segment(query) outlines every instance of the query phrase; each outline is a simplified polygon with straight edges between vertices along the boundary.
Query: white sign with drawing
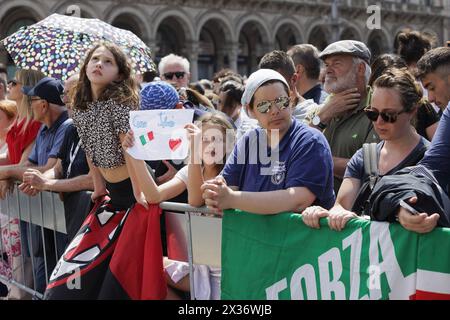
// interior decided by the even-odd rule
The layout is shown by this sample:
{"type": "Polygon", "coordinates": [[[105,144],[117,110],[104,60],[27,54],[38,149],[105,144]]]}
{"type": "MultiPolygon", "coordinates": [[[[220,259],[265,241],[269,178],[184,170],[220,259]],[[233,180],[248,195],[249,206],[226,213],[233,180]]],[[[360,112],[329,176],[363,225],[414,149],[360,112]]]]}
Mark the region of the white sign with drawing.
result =
{"type": "Polygon", "coordinates": [[[134,134],[135,142],[133,147],[127,150],[130,155],[135,159],[148,160],[179,160],[187,158],[189,147],[187,133],[184,127],[187,123],[192,123],[194,110],[176,109],[178,110],[156,110],[134,111],[130,111],[130,124],[134,134]]]}

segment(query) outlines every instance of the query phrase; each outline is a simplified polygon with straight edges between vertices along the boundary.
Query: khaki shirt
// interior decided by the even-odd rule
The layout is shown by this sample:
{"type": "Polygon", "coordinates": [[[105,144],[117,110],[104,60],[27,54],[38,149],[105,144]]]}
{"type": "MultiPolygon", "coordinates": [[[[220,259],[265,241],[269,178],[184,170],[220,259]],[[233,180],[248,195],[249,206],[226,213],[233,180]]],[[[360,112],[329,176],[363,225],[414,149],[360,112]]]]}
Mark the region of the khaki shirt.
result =
{"type": "MultiPolygon", "coordinates": [[[[379,138],[374,129],[371,121],[368,119],[363,110],[370,104],[371,94],[370,88],[365,100],[354,110],[350,113],[342,117],[337,118],[333,118],[323,132],[330,146],[333,156],[337,157],[350,159],[362,146],[364,143],[379,142],[379,138]]],[[[336,194],[342,182],[342,179],[334,177],[334,187],[336,194]]]]}

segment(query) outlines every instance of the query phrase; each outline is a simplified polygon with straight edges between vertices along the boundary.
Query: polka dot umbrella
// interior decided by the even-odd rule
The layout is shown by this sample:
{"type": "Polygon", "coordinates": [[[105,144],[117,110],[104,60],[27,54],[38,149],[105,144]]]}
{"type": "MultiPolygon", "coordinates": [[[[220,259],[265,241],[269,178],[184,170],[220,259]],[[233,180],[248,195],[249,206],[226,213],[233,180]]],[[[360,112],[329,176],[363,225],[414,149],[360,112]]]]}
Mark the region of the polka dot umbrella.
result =
{"type": "Polygon", "coordinates": [[[88,51],[97,41],[109,41],[120,46],[131,60],[132,66],[137,73],[155,70],[155,65],[151,57],[151,52],[144,42],[131,32],[114,27],[98,19],[87,19],[56,14],[52,14],[34,25],[23,27],[3,40],[3,44],[18,68],[40,70],[48,76],[64,80],[79,71],[80,64],[88,51]]]}

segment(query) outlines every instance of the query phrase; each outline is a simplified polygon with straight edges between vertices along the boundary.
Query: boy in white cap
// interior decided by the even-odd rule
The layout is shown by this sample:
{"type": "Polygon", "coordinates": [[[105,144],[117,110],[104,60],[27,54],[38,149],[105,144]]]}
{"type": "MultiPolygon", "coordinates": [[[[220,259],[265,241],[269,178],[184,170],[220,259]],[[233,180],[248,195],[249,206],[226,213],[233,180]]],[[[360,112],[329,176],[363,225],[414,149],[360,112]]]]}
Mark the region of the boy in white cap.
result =
{"type": "Polygon", "coordinates": [[[208,207],[217,211],[232,208],[260,214],[273,214],[285,211],[300,211],[313,204],[320,204],[329,208],[334,202],[332,164],[331,154],[327,141],[320,132],[299,122],[292,117],[292,109],[290,104],[288,83],[278,72],[261,68],[249,77],[241,102],[249,115],[257,119],[261,128],[254,129],[241,138],[228,159],[220,176],[213,180],[207,181],[202,187],[204,200],[208,207]],[[261,157],[268,150],[270,159],[261,157]]]}

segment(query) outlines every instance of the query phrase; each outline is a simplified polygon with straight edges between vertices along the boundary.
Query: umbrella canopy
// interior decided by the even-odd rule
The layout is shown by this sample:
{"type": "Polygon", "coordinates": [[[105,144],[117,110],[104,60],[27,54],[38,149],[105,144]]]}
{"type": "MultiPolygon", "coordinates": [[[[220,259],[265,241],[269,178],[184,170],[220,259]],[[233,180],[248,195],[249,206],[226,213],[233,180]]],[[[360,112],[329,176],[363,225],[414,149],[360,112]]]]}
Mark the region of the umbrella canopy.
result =
{"type": "Polygon", "coordinates": [[[3,44],[18,68],[39,70],[48,76],[64,80],[79,70],[80,64],[88,51],[97,41],[108,41],[120,46],[131,60],[132,66],[137,73],[155,70],[155,65],[151,58],[151,52],[144,42],[131,32],[114,27],[98,19],[87,19],[56,14],[52,14],[34,25],[23,27],[3,40],[3,44]]]}

